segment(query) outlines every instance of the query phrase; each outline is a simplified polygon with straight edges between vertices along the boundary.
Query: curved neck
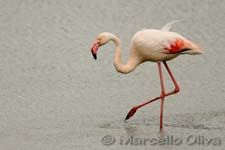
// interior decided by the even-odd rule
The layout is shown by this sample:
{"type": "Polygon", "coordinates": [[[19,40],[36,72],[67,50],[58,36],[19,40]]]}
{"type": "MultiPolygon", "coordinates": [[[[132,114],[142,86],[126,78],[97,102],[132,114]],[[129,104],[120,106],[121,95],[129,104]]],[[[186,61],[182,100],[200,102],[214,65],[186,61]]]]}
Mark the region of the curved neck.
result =
{"type": "Polygon", "coordinates": [[[131,72],[138,66],[139,62],[137,58],[137,56],[133,55],[131,50],[131,52],[128,61],[126,65],[122,64],[121,57],[121,44],[120,39],[116,36],[112,34],[110,40],[112,40],[115,44],[116,45],[114,57],[114,65],[116,70],[121,73],[126,74],[131,72]]]}

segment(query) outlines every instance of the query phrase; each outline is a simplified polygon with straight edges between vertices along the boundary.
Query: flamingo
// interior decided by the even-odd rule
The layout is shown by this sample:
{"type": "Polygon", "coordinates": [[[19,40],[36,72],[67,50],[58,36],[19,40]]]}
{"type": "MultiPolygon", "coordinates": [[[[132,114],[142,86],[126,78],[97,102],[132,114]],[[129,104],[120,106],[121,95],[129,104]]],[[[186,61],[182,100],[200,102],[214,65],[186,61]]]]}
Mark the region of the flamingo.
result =
{"type": "Polygon", "coordinates": [[[160,132],[163,128],[163,113],[165,96],[166,97],[177,93],[181,90],[171,71],[167,63],[167,61],[171,60],[175,58],[180,55],[186,54],[193,55],[202,54],[202,50],[198,45],[182,36],[181,34],[174,32],[170,31],[171,27],[177,21],[173,21],[163,26],[160,30],[152,29],[144,29],[139,31],[135,33],[131,40],[130,53],[129,58],[127,64],[122,64],[121,59],[121,42],[119,38],[115,35],[111,33],[107,32],[100,33],[97,37],[92,46],[91,53],[96,61],[98,49],[101,45],[102,46],[110,41],[114,42],[115,46],[114,62],[114,66],[117,71],[121,73],[126,74],[134,71],[137,66],[147,61],[156,62],[158,67],[161,88],[161,92],[160,96],[149,100],[141,104],[135,106],[131,108],[126,117],[125,121],[132,117],[136,111],[144,106],[157,100],[161,100],[160,111],[160,132]],[[174,85],[174,89],[170,92],[165,92],[162,70],[161,64],[163,64],[172,81],[174,85]]]}

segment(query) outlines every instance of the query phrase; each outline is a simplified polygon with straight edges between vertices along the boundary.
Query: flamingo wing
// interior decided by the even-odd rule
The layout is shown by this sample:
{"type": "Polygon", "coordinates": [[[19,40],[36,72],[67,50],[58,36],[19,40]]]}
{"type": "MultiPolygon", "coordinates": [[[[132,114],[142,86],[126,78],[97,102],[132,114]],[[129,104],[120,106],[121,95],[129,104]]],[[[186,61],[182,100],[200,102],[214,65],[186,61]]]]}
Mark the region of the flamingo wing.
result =
{"type": "Polygon", "coordinates": [[[174,38],[176,39],[171,42],[169,40],[168,42],[165,46],[164,49],[166,50],[170,53],[178,53],[188,50],[188,44],[184,39],[178,38],[174,38]]]}

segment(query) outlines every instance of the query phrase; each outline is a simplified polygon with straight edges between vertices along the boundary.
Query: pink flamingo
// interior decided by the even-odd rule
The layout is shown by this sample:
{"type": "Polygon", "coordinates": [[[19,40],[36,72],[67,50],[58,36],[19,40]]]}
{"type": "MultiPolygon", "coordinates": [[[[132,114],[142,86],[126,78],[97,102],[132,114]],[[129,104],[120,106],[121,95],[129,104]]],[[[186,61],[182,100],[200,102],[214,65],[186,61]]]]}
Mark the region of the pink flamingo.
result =
{"type": "Polygon", "coordinates": [[[119,38],[115,35],[111,33],[105,32],[98,35],[92,46],[91,51],[94,59],[97,59],[97,52],[99,47],[102,46],[112,40],[116,44],[114,59],[114,65],[116,70],[121,73],[126,74],[131,72],[140,64],[146,61],[157,62],[159,72],[161,88],[161,95],[153,99],[149,100],[144,103],[135,106],[130,110],[125,119],[126,120],[132,117],[138,109],[148,104],[157,100],[161,99],[160,114],[160,130],[164,129],[163,128],[163,117],[164,101],[165,97],[179,92],[180,88],[167,64],[167,61],[171,60],[182,54],[188,54],[192,55],[201,54],[202,52],[199,46],[175,32],[171,32],[170,29],[173,23],[177,22],[176,20],[165,25],[161,30],[149,29],[144,29],[136,33],[133,37],[131,41],[131,46],[129,58],[127,64],[123,65],[121,62],[121,43],[119,38]],[[161,61],[166,69],[175,87],[173,91],[166,93],[165,91],[163,78],[161,66],[161,61]]]}

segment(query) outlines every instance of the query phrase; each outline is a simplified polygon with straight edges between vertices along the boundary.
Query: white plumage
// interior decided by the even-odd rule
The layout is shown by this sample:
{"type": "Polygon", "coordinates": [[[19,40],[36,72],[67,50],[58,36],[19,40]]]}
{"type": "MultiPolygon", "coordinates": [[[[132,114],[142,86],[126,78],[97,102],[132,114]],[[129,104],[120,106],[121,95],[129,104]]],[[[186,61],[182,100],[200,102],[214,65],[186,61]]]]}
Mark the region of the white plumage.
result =
{"type": "Polygon", "coordinates": [[[111,33],[105,32],[98,35],[92,46],[91,51],[95,59],[97,59],[97,52],[99,47],[109,42],[109,41],[113,41],[116,45],[114,57],[114,64],[115,68],[118,72],[126,74],[132,71],[140,64],[147,61],[157,62],[159,70],[160,79],[161,87],[161,95],[142,104],[133,107],[126,116],[126,120],[133,116],[136,110],[156,100],[161,99],[160,118],[160,129],[162,129],[163,125],[162,121],[163,115],[164,98],[175,93],[179,92],[179,87],[166,62],[177,57],[182,54],[190,54],[192,55],[197,54],[201,54],[202,52],[199,46],[198,46],[181,35],[175,32],[170,31],[172,24],[173,24],[179,21],[173,21],[163,26],[161,30],[151,29],[144,29],[135,33],[131,40],[131,44],[129,60],[124,66],[121,62],[121,43],[119,38],[115,35],[111,33]],[[162,74],[161,65],[162,61],[175,87],[173,91],[166,93],[165,91],[162,74]]]}

